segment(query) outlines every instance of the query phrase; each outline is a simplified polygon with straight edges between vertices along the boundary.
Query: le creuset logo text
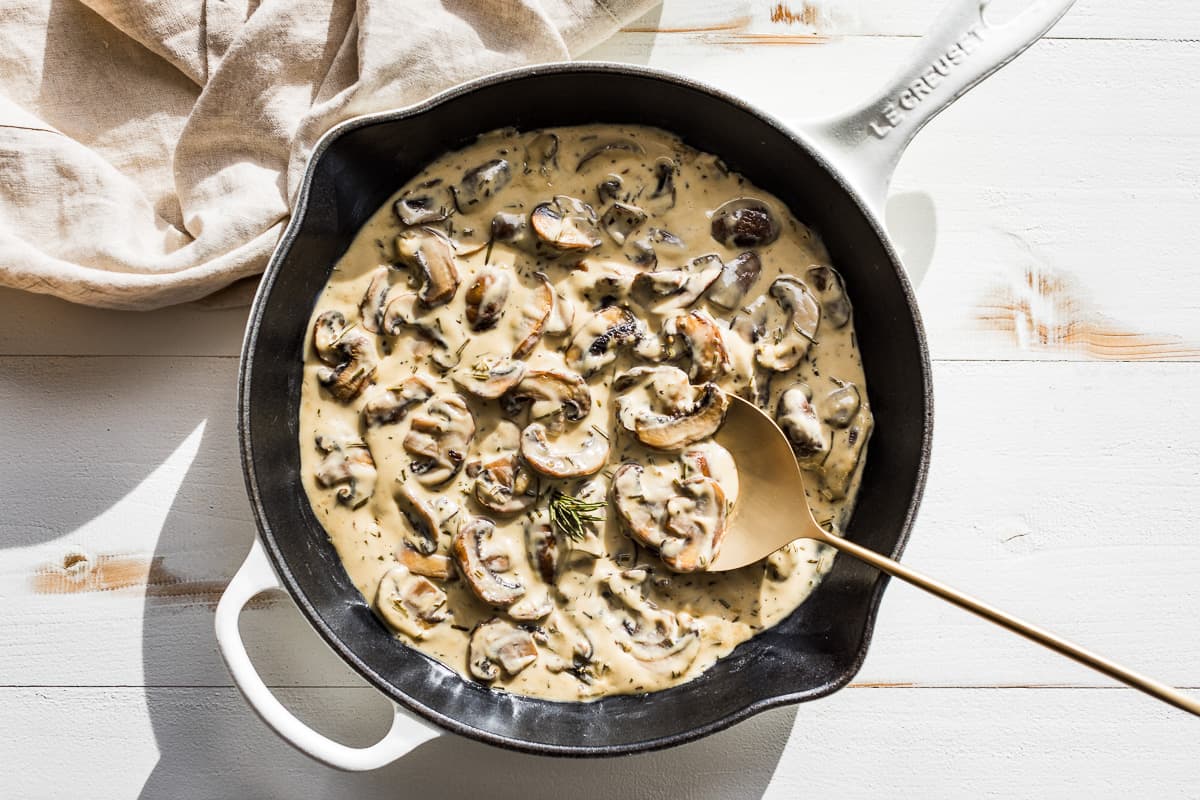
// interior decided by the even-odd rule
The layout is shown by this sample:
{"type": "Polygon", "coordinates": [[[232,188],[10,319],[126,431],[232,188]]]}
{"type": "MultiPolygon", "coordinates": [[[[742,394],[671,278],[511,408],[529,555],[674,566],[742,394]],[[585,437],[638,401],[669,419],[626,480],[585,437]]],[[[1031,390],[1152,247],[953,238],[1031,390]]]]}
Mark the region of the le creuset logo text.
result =
{"type": "Polygon", "coordinates": [[[905,119],[906,112],[914,109],[939,86],[952,71],[976,51],[985,37],[986,30],[982,24],[975,24],[940,57],[930,65],[929,69],[902,91],[894,101],[887,102],[881,110],[881,117],[868,123],[873,134],[880,138],[884,138],[905,119]]]}

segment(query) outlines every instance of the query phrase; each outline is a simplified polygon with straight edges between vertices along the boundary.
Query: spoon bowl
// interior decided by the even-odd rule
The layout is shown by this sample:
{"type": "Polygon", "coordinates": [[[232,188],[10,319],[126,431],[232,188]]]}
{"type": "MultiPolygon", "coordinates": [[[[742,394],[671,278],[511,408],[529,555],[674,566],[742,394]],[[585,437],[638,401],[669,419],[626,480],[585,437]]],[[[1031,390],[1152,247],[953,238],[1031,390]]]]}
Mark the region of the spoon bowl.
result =
{"type": "Polygon", "coordinates": [[[730,394],[730,406],[715,440],[731,453],[739,471],[739,494],[726,534],[708,571],[726,571],[753,564],[800,537],[818,540],[901,580],[1171,705],[1200,716],[1200,701],[1170,686],[1133,671],[1032,624],[922,574],[894,560],[823,529],[813,517],[804,477],[786,436],[769,415],[750,402],[730,394]]]}

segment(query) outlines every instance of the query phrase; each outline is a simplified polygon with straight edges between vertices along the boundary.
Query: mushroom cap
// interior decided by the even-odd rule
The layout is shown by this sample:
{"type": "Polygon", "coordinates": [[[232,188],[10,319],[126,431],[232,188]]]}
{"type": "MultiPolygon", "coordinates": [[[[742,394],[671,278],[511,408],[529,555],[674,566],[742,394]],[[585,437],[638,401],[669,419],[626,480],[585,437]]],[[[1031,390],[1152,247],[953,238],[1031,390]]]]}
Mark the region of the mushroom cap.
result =
{"type": "Polygon", "coordinates": [[[464,399],[458,394],[451,393],[437,395],[427,402],[421,413],[413,417],[409,433],[403,441],[403,447],[413,458],[409,468],[418,481],[427,486],[437,486],[450,480],[458,471],[465,459],[469,443],[475,432],[474,418],[464,399]]]}
{"type": "Polygon", "coordinates": [[[511,182],[512,174],[510,164],[505,159],[493,159],[467,171],[459,183],[450,190],[457,210],[461,213],[468,213],[474,210],[476,206],[494,196],[502,190],[511,182]]]}
{"type": "Polygon", "coordinates": [[[453,562],[448,556],[440,554],[424,554],[406,544],[402,544],[395,552],[395,557],[399,563],[409,569],[412,573],[441,581],[449,580],[454,574],[453,562]]]}
{"type": "Polygon", "coordinates": [[[452,243],[445,235],[431,228],[422,227],[403,231],[396,238],[396,254],[398,262],[405,268],[421,270],[424,281],[419,293],[420,300],[429,307],[445,304],[453,298],[459,286],[459,280],[452,243]]]}
{"type": "Polygon", "coordinates": [[[835,328],[843,328],[851,319],[852,309],[847,295],[842,277],[833,267],[823,265],[810,268],[806,274],[807,282],[814,290],[820,300],[824,318],[835,328]]]}
{"type": "Polygon", "coordinates": [[[827,394],[821,404],[824,421],[835,428],[845,428],[849,426],[858,412],[861,405],[861,397],[858,389],[853,383],[837,381],[838,386],[827,394]]]}
{"type": "Polygon", "coordinates": [[[456,369],[452,376],[455,383],[472,394],[483,399],[495,399],[506,393],[520,382],[526,371],[525,362],[505,357],[478,357],[471,365],[456,369]]]}
{"type": "Polygon", "coordinates": [[[733,324],[733,328],[755,345],[756,361],[764,368],[779,372],[789,371],[798,365],[807,354],[813,342],[820,320],[820,307],[815,298],[803,282],[791,276],[783,275],[772,283],[767,295],[758,297],[733,324]]]}
{"type": "Polygon", "coordinates": [[[800,463],[805,466],[820,463],[829,452],[831,440],[827,430],[823,427],[810,400],[808,387],[802,384],[788,388],[781,394],[776,413],[776,422],[787,437],[800,463]]]}
{"type": "Polygon", "coordinates": [[[367,336],[354,326],[347,326],[345,318],[341,312],[334,310],[322,312],[314,323],[313,344],[318,357],[333,368],[320,368],[317,373],[318,382],[323,386],[340,402],[347,403],[356,398],[373,379],[376,371],[373,348],[367,336]]]}
{"type": "Polygon", "coordinates": [[[555,583],[558,571],[559,559],[558,541],[548,515],[544,511],[526,520],[526,543],[530,559],[536,568],[543,581],[551,585],[555,583]]]}
{"type": "Polygon", "coordinates": [[[711,234],[714,239],[725,246],[743,248],[764,246],[775,241],[780,233],[780,226],[776,216],[767,203],[759,199],[742,197],[733,199],[720,206],[713,214],[711,220],[711,234]]]}
{"type": "Polygon", "coordinates": [[[761,261],[756,253],[748,251],[740,254],[732,260],[722,265],[720,275],[708,288],[707,296],[710,301],[723,308],[730,310],[740,307],[745,296],[761,274],[761,261]]]}
{"type": "Polygon", "coordinates": [[[672,451],[681,449],[713,436],[723,423],[730,400],[723,390],[712,382],[699,387],[699,396],[687,412],[673,415],[657,414],[638,415],[635,419],[633,433],[642,444],[657,450],[672,451]]]}
{"type": "Polygon", "coordinates": [[[539,655],[532,633],[504,620],[494,618],[476,626],[471,635],[468,651],[468,666],[472,675],[482,681],[492,681],[499,677],[501,669],[509,676],[516,675],[535,661],[539,655]]]}
{"type": "Polygon", "coordinates": [[[695,310],[666,321],[662,328],[669,349],[674,350],[676,341],[681,342],[690,359],[689,377],[694,382],[705,382],[717,379],[729,371],[731,364],[720,325],[704,310],[695,310]]]}
{"type": "Polygon", "coordinates": [[[525,511],[538,500],[538,490],[536,477],[530,474],[515,452],[502,456],[482,465],[480,472],[476,475],[473,493],[476,500],[486,508],[498,514],[511,515],[525,511]]]}
{"type": "Polygon", "coordinates": [[[507,271],[492,269],[484,269],[478,274],[465,293],[465,308],[466,318],[473,331],[483,331],[495,326],[501,315],[509,296],[511,285],[511,280],[507,271]]]}
{"type": "Polygon", "coordinates": [[[590,389],[581,375],[568,370],[531,370],[508,392],[513,401],[532,401],[531,417],[536,420],[561,412],[568,421],[579,421],[590,413],[592,405],[590,389]]]}
{"type": "Polygon", "coordinates": [[[316,445],[325,455],[315,474],[316,483],[324,488],[338,487],[336,493],[337,501],[352,508],[358,508],[367,502],[373,494],[376,482],[377,473],[369,448],[362,442],[343,443],[324,436],[317,436],[316,445]]]}
{"type": "Polygon", "coordinates": [[[539,281],[538,286],[534,289],[530,300],[523,306],[521,322],[517,330],[518,341],[513,353],[513,358],[524,358],[539,343],[555,309],[556,301],[556,293],[553,285],[544,273],[539,272],[535,274],[539,281]]]}
{"type": "Polygon", "coordinates": [[[396,423],[404,419],[411,408],[429,399],[433,394],[433,388],[428,379],[415,375],[404,379],[396,386],[377,393],[370,397],[363,406],[361,414],[364,425],[369,428],[396,423]]]}
{"type": "MultiPolygon", "coordinates": [[[[427,183],[417,188],[425,191],[419,193],[415,190],[398,199],[394,205],[394,211],[397,217],[403,225],[410,226],[427,225],[443,221],[450,215],[446,204],[442,202],[429,191],[434,189],[434,185],[427,183]]],[[[444,188],[439,190],[444,201],[444,188]]]]}
{"type": "Polygon", "coordinates": [[[452,542],[452,554],[463,578],[472,591],[481,601],[498,608],[507,608],[523,596],[527,590],[519,581],[505,579],[493,569],[496,560],[486,556],[486,548],[495,531],[495,525],[491,520],[481,517],[470,517],[463,520],[452,542]]]}
{"type": "Polygon", "coordinates": [[[610,450],[608,440],[590,430],[579,447],[573,450],[555,446],[549,439],[546,426],[534,421],[522,431],[521,454],[527,463],[541,474],[554,478],[586,477],[600,471],[606,463],[610,450]]]}
{"type": "Polygon", "coordinates": [[[419,640],[425,637],[430,629],[450,617],[446,605],[447,598],[445,592],[426,577],[414,574],[403,564],[394,567],[383,576],[377,589],[375,606],[380,615],[389,626],[396,630],[419,640]]]}
{"type": "Polygon", "coordinates": [[[366,291],[360,303],[359,309],[363,327],[373,333],[379,333],[382,324],[385,305],[390,287],[389,274],[392,270],[385,266],[379,266],[372,274],[372,278],[366,291]]]}
{"type": "Polygon", "coordinates": [[[686,308],[694,304],[722,273],[721,267],[708,267],[697,272],[684,269],[672,270],[661,270],[639,273],[633,283],[633,297],[645,308],[653,313],[667,313],[673,310],[686,308]]]}
{"type": "Polygon", "coordinates": [[[399,484],[395,497],[397,504],[410,526],[415,536],[410,536],[406,534],[404,538],[409,547],[424,555],[430,555],[436,552],[439,546],[439,534],[445,531],[461,510],[458,504],[445,495],[437,495],[431,498],[421,495],[406,481],[399,484]]]}
{"type": "Polygon", "coordinates": [[[640,321],[627,309],[616,306],[610,306],[597,312],[577,332],[566,353],[567,366],[587,377],[615,361],[617,348],[636,344],[644,334],[644,329],[640,321]]]}
{"type": "Polygon", "coordinates": [[[553,201],[538,204],[530,214],[530,223],[538,240],[559,251],[578,252],[587,251],[599,246],[601,242],[598,232],[596,213],[592,207],[580,200],[564,195],[558,195],[553,201]]]}
{"type": "Polygon", "coordinates": [[[628,237],[638,229],[648,218],[647,213],[635,205],[614,201],[605,211],[600,220],[601,226],[618,245],[623,245],[628,237]]]}

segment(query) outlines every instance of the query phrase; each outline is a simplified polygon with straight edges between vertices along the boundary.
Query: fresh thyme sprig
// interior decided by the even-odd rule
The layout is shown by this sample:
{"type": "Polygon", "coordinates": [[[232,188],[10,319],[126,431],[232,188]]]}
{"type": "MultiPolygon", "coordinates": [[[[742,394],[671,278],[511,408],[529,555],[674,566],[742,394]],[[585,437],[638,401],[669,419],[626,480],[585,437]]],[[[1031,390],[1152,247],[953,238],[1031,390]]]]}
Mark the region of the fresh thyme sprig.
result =
{"type": "Polygon", "coordinates": [[[582,540],[586,535],[585,523],[603,521],[603,517],[596,515],[594,512],[605,507],[605,501],[589,502],[555,489],[551,494],[549,502],[549,510],[552,526],[574,540],[582,540]]]}

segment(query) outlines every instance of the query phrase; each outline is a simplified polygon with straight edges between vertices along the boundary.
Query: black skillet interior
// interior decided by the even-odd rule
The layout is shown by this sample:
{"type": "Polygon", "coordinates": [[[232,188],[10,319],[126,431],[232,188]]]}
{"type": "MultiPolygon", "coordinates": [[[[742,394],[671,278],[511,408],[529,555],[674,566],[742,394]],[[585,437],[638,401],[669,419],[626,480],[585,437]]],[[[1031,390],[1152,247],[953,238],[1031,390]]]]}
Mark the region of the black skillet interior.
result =
{"type": "Polygon", "coordinates": [[[734,100],[685,81],[640,70],[592,65],[541,68],[474,85],[421,110],[346,128],[316,156],[306,203],[271,264],[252,315],[244,354],[240,413],[244,467],[261,535],[286,585],[308,619],[341,656],[395,701],[459,734],[521,750],[558,755],[612,755],[679,744],[720,729],[768,707],[820,697],[843,687],[857,671],[866,652],[884,579],[860,563],[843,556],[816,593],[783,623],[744,643],[697,680],[653,695],[608,697],[594,703],[558,703],[488,691],[395,641],[348,580],[328,539],[309,507],[300,481],[297,421],[305,332],[315,297],[357,230],[385,199],[429,161],[486,131],[505,126],[528,128],[598,122],[646,124],[675,132],[694,147],[721,155],[731,167],[782,199],[822,235],[851,292],[876,424],[858,507],[847,535],[883,553],[900,553],[923,487],[931,423],[930,382],[926,351],[911,292],[888,245],[843,185],[785,129],[734,100]]]}

